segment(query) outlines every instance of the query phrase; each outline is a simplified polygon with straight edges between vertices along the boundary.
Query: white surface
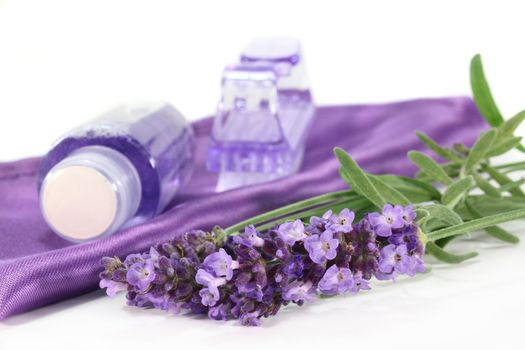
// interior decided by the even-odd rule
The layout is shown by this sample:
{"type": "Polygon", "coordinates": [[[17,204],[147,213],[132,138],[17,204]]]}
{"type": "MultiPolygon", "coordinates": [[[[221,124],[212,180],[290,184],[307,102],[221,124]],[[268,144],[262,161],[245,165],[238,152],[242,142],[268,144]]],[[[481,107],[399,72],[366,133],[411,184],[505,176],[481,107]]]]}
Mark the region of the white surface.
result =
{"type": "MultiPolygon", "coordinates": [[[[191,120],[213,112],[218,95],[219,80],[223,65],[234,60],[243,45],[255,36],[278,35],[296,36],[302,40],[316,100],[320,104],[396,100],[418,97],[469,94],[468,65],[473,53],[482,52],[487,73],[498,102],[505,115],[510,116],[525,107],[525,47],[523,43],[523,11],[517,2],[498,1],[493,3],[448,1],[425,2],[387,1],[324,1],[314,5],[304,2],[267,1],[261,2],[237,1],[164,2],[152,1],[0,1],[0,161],[44,153],[54,138],[72,127],[117,103],[137,98],[165,99],[172,102],[191,120]]],[[[157,343],[168,347],[261,348],[294,345],[298,348],[432,348],[438,344],[452,347],[503,346],[514,349],[522,343],[521,330],[525,320],[525,245],[512,246],[476,239],[470,244],[480,248],[481,256],[471,262],[456,266],[435,266],[431,273],[393,285],[381,284],[371,292],[357,296],[319,301],[302,308],[290,307],[258,329],[244,329],[233,322],[224,324],[192,317],[172,317],[156,311],[142,311],[125,307],[123,298],[109,299],[98,292],[0,321],[0,349],[19,349],[22,345],[74,349],[132,345],[151,348],[157,343]]],[[[524,231],[522,222],[516,226],[515,232],[524,231]]]]}

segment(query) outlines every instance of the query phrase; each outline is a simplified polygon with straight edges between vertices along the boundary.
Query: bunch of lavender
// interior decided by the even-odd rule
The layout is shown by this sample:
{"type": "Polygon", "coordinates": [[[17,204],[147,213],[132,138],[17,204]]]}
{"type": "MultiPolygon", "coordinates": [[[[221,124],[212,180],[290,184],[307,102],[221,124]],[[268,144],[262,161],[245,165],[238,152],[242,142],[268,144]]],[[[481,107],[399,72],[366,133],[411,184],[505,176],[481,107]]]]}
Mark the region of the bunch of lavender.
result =
{"type": "Polygon", "coordinates": [[[123,262],[118,258],[104,258],[100,286],[111,296],[120,291],[127,291],[128,304],[141,307],[152,307],[174,312],[183,311],[206,315],[215,320],[239,319],[243,325],[258,325],[261,318],[276,314],[282,306],[291,303],[302,305],[316,294],[328,296],[370,289],[370,279],[394,280],[401,275],[413,276],[425,270],[424,252],[446,263],[458,263],[475,257],[478,253],[452,254],[445,247],[457,237],[478,230],[483,230],[489,235],[504,242],[517,243],[519,238],[496,225],[525,217],[525,192],[520,188],[525,179],[513,180],[512,172],[525,170],[525,161],[492,166],[491,159],[515,148],[525,151],[514,132],[525,118],[525,111],[505,121],[495,104],[484,75],[479,54],[471,61],[471,80],[474,97],[479,110],[493,128],[482,134],[471,148],[459,143],[450,148],[442,146],[423,133],[418,133],[420,140],[434,153],[433,157],[418,151],[409,151],[408,158],[421,169],[414,178],[366,173],[344,150],[336,148],[335,153],[341,165],[341,178],[349,184],[350,190],[325,194],[288,205],[246,220],[225,229],[216,228],[211,232],[193,231],[171,241],[152,247],[148,253],[129,255],[123,262]]]}
{"type": "Polygon", "coordinates": [[[412,276],[425,270],[423,260],[424,246],[420,238],[421,231],[414,221],[416,215],[411,206],[393,206],[386,204],[381,213],[370,213],[354,224],[355,214],[345,207],[338,215],[328,210],[322,217],[312,216],[306,225],[300,220],[286,222],[260,233],[252,224],[238,235],[230,235],[223,245],[219,229],[212,233],[201,231],[193,231],[169,242],[152,247],[148,253],[129,255],[123,262],[116,258],[104,258],[102,262],[105,268],[101,275],[100,287],[107,288],[107,294],[113,296],[119,291],[127,291],[128,304],[141,307],[151,307],[177,313],[182,310],[193,313],[206,314],[213,319],[220,320],[237,319],[244,325],[259,325],[261,318],[276,314],[283,304],[293,303],[301,305],[315,294],[330,295],[349,293],[370,289],[369,281],[374,277],[383,280],[395,280],[398,275],[412,276]]]}

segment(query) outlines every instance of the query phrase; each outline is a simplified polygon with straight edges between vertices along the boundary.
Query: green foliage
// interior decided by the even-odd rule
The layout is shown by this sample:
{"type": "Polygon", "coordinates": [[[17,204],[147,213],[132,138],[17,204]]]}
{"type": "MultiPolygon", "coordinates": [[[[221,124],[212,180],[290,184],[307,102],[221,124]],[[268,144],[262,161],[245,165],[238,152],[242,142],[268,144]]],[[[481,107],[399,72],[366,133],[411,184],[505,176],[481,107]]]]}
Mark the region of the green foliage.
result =
{"type": "Polygon", "coordinates": [[[450,208],[454,208],[468,193],[470,189],[474,186],[475,182],[472,176],[470,175],[466,177],[458,180],[451,184],[445,191],[442,197],[443,204],[450,208]]]}
{"type": "Polygon", "coordinates": [[[427,239],[427,252],[443,262],[458,263],[477,256],[476,251],[457,255],[443,249],[456,237],[477,230],[483,230],[489,235],[499,240],[509,243],[517,243],[519,238],[496,225],[512,220],[525,218],[525,194],[521,187],[525,180],[514,181],[507,173],[519,170],[525,170],[525,162],[517,162],[505,165],[494,166],[490,164],[491,158],[506,153],[516,147],[520,148],[521,137],[515,136],[514,132],[525,119],[525,110],[505,121],[494,101],[484,74],[480,56],[476,54],[471,63],[471,81],[473,96],[479,110],[493,128],[481,134],[471,148],[457,142],[451,147],[439,144],[423,132],[416,132],[419,138],[438,159],[443,159],[445,163],[438,162],[429,154],[417,151],[408,151],[408,157],[419,169],[415,179],[391,175],[376,175],[367,173],[342,149],[336,148],[335,153],[340,163],[340,175],[356,193],[360,195],[376,208],[381,208],[385,203],[406,205],[411,203],[415,207],[417,216],[416,220],[427,239]],[[480,195],[475,191],[485,193],[480,195]]]}
{"type": "Polygon", "coordinates": [[[409,151],[408,154],[408,158],[416,165],[429,177],[434,180],[442,183],[449,186],[452,182],[452,180],[439,164],[430,157],[422,152],[416,151],[409,151]]]}
{"type": "Polygon", "coordinates": [[[478,256],[478,252],[473,252],[462,254],[454,254],[446,251],[435,243],[433,242],[428,242],[426,246],[427,252],[439,260],[447,263],[454,264],[460,263],[464,261],[478,256]]]}
{"type": "Polygon", "coordinates": [[[497,106],[492,95],[491,91],[485,76],[481,59],[481,55],[477,54],[472,58],[470,66],[470,80],[473,97],[479,110],[491,126],[496,127],[502,124],[504,119],[497,106]]]}

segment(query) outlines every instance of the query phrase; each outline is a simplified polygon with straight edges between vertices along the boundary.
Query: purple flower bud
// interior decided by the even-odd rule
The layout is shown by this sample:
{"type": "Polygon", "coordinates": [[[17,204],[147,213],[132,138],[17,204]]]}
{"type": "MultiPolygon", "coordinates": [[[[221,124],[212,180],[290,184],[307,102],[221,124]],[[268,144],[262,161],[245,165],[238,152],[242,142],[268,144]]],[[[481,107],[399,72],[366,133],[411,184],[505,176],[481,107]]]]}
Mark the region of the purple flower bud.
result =
{"type": "Polygon", "coordinates": [[[228,318],[228,311],[225,305],[224,304],[220,304],[210,308],[208,312],[208,317],[215,320],[227,320],[228,318]]]}
{"type": "Polygon", "coordinates": [[[409,255],[407,263],[405,265],[405,274],[412,277],[414,276],[418,273],[425,272],[426,270],[424,263],[424,262],[420,256],[416,255],[409,255]]]}
{"type": "Polygon", "coordinates": [[[153,247],[150,247],[149,256],[149,258],[153,263],[155,267],[158,267],[158,263],[160,256],[160,255],[157,250],[153,247]]]}
{"type": "Polygon", "coordinates": [[[220,294],[219,293],[218,287],[228,283],[224,277],[217,277],[213,275],[207,271],[203,269],[199,269],[196,274],[195,278],[196,282],[207,287],[200,290],[199,293],[201,299],[201,303],[206,306],[213,306],[219,299],[220,294]]]}
{"type": "Polygon", "coordinates": [[[419,228],[416,224],[412,223],[407,225],[400,230],[394,233],[388,238],[388,242],[395,245],[399,245],[404,244],[407,246],[408,254],[411,255],[415,254],[423,257],[424,251],[424,247],[419,238],[419,228]]]}
{"type": "Polygon", "coordinates": [[[368,218],[375,231],[378,236],[389,237],[392,233],[392,229],[402,228],[404,224],[402,207],[398,205],[394,207],[390,204],[386,204],[383,208],[382,214],[376,213],[372,213],[368,214],[368,218]]]}
{"type": "Polygon", "coordinates": [[[339,244],[338,240],[334,238],[332,232],[326,231],[320,235],[313,235],[305,239],[305,248],[308,252],[311,260],[318,264],[324,264],[327,260],[331,260],[335,258],[337,254],[337,248],[339,244]]]}
{"type": "Polygon", "coordinates": [[[123,283],[127,282],[126,276],[127,272],[126,270],[122,268],[118,268],[116,271],[115,269],[111,275],[111,279],[114,281],[119,282],[123,282],[123,283]]]}
{"type": "Polygon", "coordinates": [[[313,298],[309,295],[313,292],[313,283],[310,281],[305,282],[299,281],[295,281],[285,287],[283,291],[283,295],[282,296],[283,300],[296,302],[311,301],[313,298]]]}
{"type": "Polygon", "coordinates": [[[238,235],[233,237],[233,240],[235,243],[245,245],[249,247],[262,247],[264,243],[264,240],[260,237],[258,232],[253,225],[250,225],[245,228],[244,232],[238,235]]]}
{"type": "Polygon", "coordinates": [[[304,272],[304,261],[303,256],[299,255],[296,255],[289,261],[285,264],[282,271],[287,275],[288,275],[294,278],[299,278],[303,276],[304,272]]]}
{"type": "Polygon", "coordinates": [[[142,254],[129,254],[124,261],[124,263],[125,267],[129,269],[133,264],[141,262],[142,264],[145,260],[142,254]]]}
{"type": "Polygon", "coordinates": [[[121,282],[117,282],[107,279],[101,279],[99,283],[99,287],[102,288],[107,288],[106,292],[109,297],[113,297],[119,292],[127,290],[127,286],[126,284],[121,282]]]}
{"type": "Polygon", "coordinates": [[[143,292],[148,289],[151,283],[155,278],[156,274],[155,274],[153,261],[149,259],[145,261],[140,261],[135,263],[131,265],[128,271],[126,276],[128,283],[136,288],[139,293],[143,292]]]}
{"type": "Polygon", "coordinates": [[[260,316],[258,311],[254,311],[254,312],[245,313],[241,314],[241,315],[239,319],[241,324],[245,326],[260,326],[260,316]]]}
{"type": "Polygon", "coordinates": [[[403,220],[406,225],[410,224],[415,220],[417,215],[416,214],[414,210],[412,205],[409,205],[404,207],[400,206],[399,206],[401,209],[401,215],[403,220]]]}
{"type": "Polygon", "coordinates": [[[302,221],[298,219],[292,222],[287,222],[280,225],[277,231],[278,235],[284,242],[290,246],[294,244],[298,241],[302,241],[303,239],[307,237],[305,233],[304,225],[302,221]]]}
{"type": "Polygon", "coordinates": [[[205,306],[214,306],[219,299],[219,292],[217,288],[204,288],[199,291],[199,296],[200,294],[202,304],[205,306]]]}
{"type": "Polygon", "coordinates": [[[351,270],[348,268],[340,268],[336,265],[332,265],[325,273],[318,285],[321,292],[328,295],[341,294],[354,289],[354,279],[351,270]]]}
{"type": "Polygon", "coordinates": [[[215,276],[219,277],[226,276],[226,280],[230,280],[233,276],[233,269],[238,268],[238,261],[233,261],[231,256],[222,248],[220,248],[219,251],[209,255],[204,259],[203,266],[209,271],[214,271],[215,276]]]}
{"type": "Polygon", "coordinates": [[[407,253],[407,249],[406,245],[397,245],[389,244],[380,250],[379,269],[380,271],[386,274],[398,273],[402,274],[407,272],[408,265],[410,264],[410,258],[407,253]]]}
{"type": "Polygon", "coordinates": [[[146,293],[145,296],[154,308],[160,309],[163,310],[167,310],[168,308],[169,303],[170,305],[169,296],[166,294],[160,294],[146,293]]]}
{"type": "Polygon", "coordinates": [[[193,292],[193,288],[191,284],[187,282],[178,282],[176,290],[175,295],[177,299],[184,299],[193,292]]]}
{"type": "Polygon", "coordinates": [[[334,213],[330,210],[326,212],[325,212],[321,218],[314,216],[313,215],[310,219],[310,224],[307,228],[307,231],[313,234],[319,234],[323,233],[326,229],[327,224],[329,223],[329,219],[333,216],[332,213],[334,213]]]}
{"type": "Polygon", "coordinates": [[[327,229],[335,233],[337,232],[348,233],[353,230],[352,223],[355,218],[355,214],[347,208],[344,208],[339,215],[334,215],[330,217],[327,227],[327,229]]]}
{"type": "Polygon", "coordinates": [[[369,284],[369,281],[363,277],[362,273],[358,272],[359,273],[354,274],[354,288],[350,291],[356,293],[362,290],[370,290],[371,288],[369,284]]]}
{"type": "Polygon", "coordinates": [[[196,282],[209,288],[210,286],[215,287],[217,287],[225,284],[227,280],[223,277],[217,277],[213,275],[207,271],[203,269],[199,269],[196,274],[195,276],[195,280],[196,282]]]}

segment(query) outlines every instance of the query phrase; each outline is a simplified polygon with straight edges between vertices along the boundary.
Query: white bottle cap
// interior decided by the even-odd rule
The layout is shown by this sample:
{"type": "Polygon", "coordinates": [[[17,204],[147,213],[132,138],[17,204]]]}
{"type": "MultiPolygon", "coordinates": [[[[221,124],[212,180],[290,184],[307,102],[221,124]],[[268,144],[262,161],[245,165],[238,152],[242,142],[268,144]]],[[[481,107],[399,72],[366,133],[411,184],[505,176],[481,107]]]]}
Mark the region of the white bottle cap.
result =
{"type": "Polygon", "coordinates": [[[51,228],[58,234],[69,240],[76,241],[83,241],[110,234],[116,231],[135,215],[141,200],[141,187],[139,175],[131,162],[119,152],[104,146],[90,146],[80,148],[53,167],[45,177],[40,190],[40,203],[44,217],[51,228]]]}

